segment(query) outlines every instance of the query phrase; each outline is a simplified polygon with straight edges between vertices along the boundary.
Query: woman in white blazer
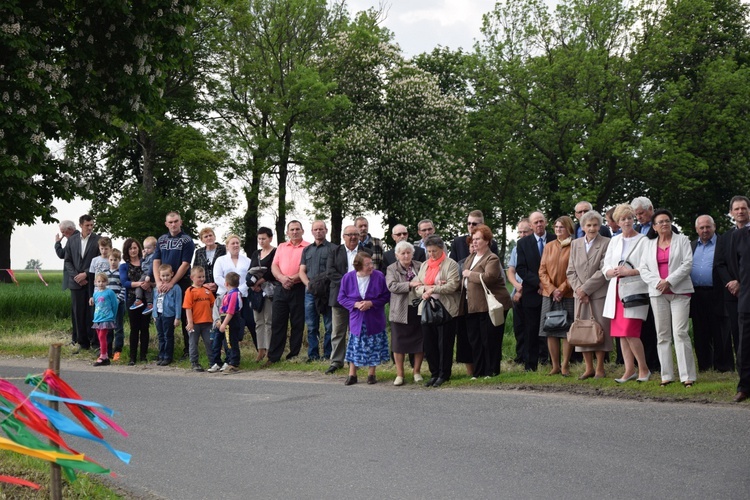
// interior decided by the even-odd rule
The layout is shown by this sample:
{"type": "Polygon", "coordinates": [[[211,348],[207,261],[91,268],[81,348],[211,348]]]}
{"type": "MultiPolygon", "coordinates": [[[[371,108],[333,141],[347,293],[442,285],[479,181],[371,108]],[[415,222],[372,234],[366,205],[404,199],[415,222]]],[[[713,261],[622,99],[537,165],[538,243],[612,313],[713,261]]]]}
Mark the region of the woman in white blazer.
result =
{"type": "Polygon", "coordinates": [[[674,371],[671,348],[671,336],[674,341],[680,379],[686,387],[691,387],[695,381],[697,376],[691,341],[689,335],[689,321],[690,295],[694,290],[690,276],[693,257],[689,239],[683,235],[673,232],[672,224],[673,216],[669,210],[661,209],[655,211],[652,217],[652,226],[641,249],[639,269],[642,277],[649,287],[649,294],[654,314],[657,333],[657,350],[661,366],[662,387],[674,381],[674,371]]]}
{"type": "Polygon", "coordinates": [[[621,378],[615,379],[619,384],[635,379],[640,382],[648,381],[651,373],[647,365],[643,345],[640,338],[642,324],[647,318],[649,305],[624,308],[618,294],[618,284],[621,277],[638,275],[639,255],[637,251],[645,242],[640,240],[646,237],[634,230],[635,213],[630,204],[620,204],[614,210],[612,217],[620,226],[623,232],[612,237],[602,264],[602,272],[609,283],[604,307],[603,316],[611,319],[610,328],[610,335],[618,340],[623,354],[625,372],[621,378]]]}

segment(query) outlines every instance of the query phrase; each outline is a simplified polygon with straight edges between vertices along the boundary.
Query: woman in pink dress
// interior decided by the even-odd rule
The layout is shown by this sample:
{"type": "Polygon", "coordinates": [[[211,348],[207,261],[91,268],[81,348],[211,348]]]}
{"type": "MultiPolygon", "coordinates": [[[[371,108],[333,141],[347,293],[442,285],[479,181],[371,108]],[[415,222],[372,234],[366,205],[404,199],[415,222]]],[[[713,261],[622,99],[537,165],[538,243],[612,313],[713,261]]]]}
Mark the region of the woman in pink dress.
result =
{"type": "Polygon", "coordinates": [[[648,305],[624,308],[618,293],[618,284],[621,277],[640,275],[638,269],[640,253],[638,247],[642,246],[644,236],[634,230],[635,212],[629,204],[621,204],[616,207],[613,213],[613,218],[622,229],[622,233],[613,237],[608,247],[603,263],[602,271],[609,283],[603,316],[611,319],[610,333],[613,338],[617,338],[622,350],[625,367],[625,371],[622,377],[614,380],[619,383],[635,380],[642,382],[648,381],[651,374],[646,362],[644,350],[640,337],[642,324],[648,314],[648,305]]]}

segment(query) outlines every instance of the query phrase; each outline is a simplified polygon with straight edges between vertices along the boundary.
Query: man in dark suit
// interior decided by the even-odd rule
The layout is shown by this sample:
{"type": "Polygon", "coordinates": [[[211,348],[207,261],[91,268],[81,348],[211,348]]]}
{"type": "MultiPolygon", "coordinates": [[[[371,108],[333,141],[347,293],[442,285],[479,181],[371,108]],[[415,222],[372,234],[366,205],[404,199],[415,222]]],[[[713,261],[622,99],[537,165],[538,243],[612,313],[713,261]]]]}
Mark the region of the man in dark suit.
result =
{"type": "Polygon", "coordinates": [[[421,239],[414,242],[414,246],[422,248],[424,250],[426,250],[424,243],[427,237],[435,233],[434,225],[432,221],[428,219],[423,219],[418,223],[418,227],[417,231],[421,238],[421,239]]]}
{"type": "MultiPolygon", "coordinates": [[[[402,241],[408,241],[408,229],[403,224],[397,224],[393,227],[392,236],[396,244],[402,241]]],[[[384,274],[386,273],[386,269],[397,260],[395,253],[395,244],[394,248],[385,252],[383,256],[383,262],[382,260],[380,271],[384,274]]],[[[426,258],[426,254],[425,250],[415,245],[413,260],[420,262],[425,262],[426,258]]]]}
{"type": "Polygon", "coordinates": [[[717,239],[714,220],[710,215],[700,215],[694,223],[699,238],[691,242],[693,254],[693,263],[691,273],[691,279],[695,290],[690,300],[690,315],[692,320],[696,356],[700,372],[712,369],[724,372],[733,370],[733,357],[727,317],[723,301],[723,287],[719,285],[718,273],[714,266],[717,239]]]}
{"type": "Polygon", "coordinates": [[[746,400],[750,394],[750,227],[746,226],[733,232],[731,241],[730,258],[738,271],[739,285],[738,305],[739,325],[739,353],[737,361],[739,380],[734,401],[739,402],[746,400]]]}
{"type": "Polygon", "coordinates": [[[525,348],[525,370],[530,371],[536,371],[539,359],[539,332],[542,303],[541,287],[538,273],[544,246],[556,238],[554,234],[546,232],[546,217],[540,212],[534,212],[528,217],[533,233],[518,240],[516,273],[522,278],[522,308],[524,316],[525,348]]]}
{"type": "MultiPolygon", "coordinates": [[[[484,218],[483,213],[479,210],[474,210],[469,213],[467,220],[467,225],[469,230],[469,234],[459,236],[454,239],[451,245],[449,257],[458,263],[468,257],[470,253],[469,246],[469,242],[470,236],[476,227],[481,224],[484,224],[484,218]]],[[[495,241],[494,237],[490,245],[490,250],[497,255],[499,251],[496,240],[495,241]]]]}
{"type": "MultiPolygon", "coordinates": [[[[575,239],[583,236],[584,234],[583,230],[580,225],[580,220],[583,215],[593,209],[592,205],[587,201],[581,201],[576,204],[574,208],[576,223],[572,238],[575,239]]],[[[599,234],[610,239],[612,236],[610,230],[606,225],[600,225],[599,234]]]]}
{"type": "Polygon", "coordinates": [[[325,374],[331,374],[344,365],[346,348],[346,335],[349,324],[349,311],[338,303],[338,296],[343,275],[354,270],[353,264],[354,258],[359,251],[363,251],[372,254],[372,250],[368,248],[358,248],[360,233],[355,225],[349,225],[343,229],[343,244],[329,251],[326,268],[326,272],[330,282],[330,289],[329,304],[332,308],[331,363],[325,374]]]}
{"type": "Polygon", "coordinates": [[[750,222],[750,201],[747,197],[738,195],[733,197],[730,202],[730,213],[736,225],[718,238],[715,254],[714,267],[717,272],[719,285],[723,288],[723,299],[729,322],[729,330],[735,356],[739,359],[739,330],[737,297],[739,293],[739,278],[735,260],[731,258],[730,252],[732,236],[734,232],[743,228],[750,222]]]}
{"type": "Polygon", "coordinates": [[[93,331],[91,327],[93,316],[89,303],[89,299],[93,293],[93,276],[88,272],[93,258],[99,255],[99,248],[98,244],[99,236],[93,232],[94,222],[92,217],[87,214],[79,218],[80,233],[69,238],[65,248],[64,259],[64,268],[68,278],[68,287],[71,292],[72,309],[73,313],[74,339],[80,349],[90,349],[93,337],[93,331]]]}
{"type": "MultiPolygon", "coordinates": [[[[75,227],[75,222],[68,220],[64,220],[60,222],[59,227],[60,233],[56,234],[54,248],[59,259],[64,260],[65,256],[65,248],[62,243],[62,239],[65,238],[67,243],[70,239],[72,237],[79,234],[79,231],[75,227]]],[[[75,346],[76,342],[75,339],[76,335],[75,316],[71,305],[72,334],[71,345],[75,346]]],[[[63,268],[62,290],[68,290],[68,276],[64,266],[63,268]]]]}

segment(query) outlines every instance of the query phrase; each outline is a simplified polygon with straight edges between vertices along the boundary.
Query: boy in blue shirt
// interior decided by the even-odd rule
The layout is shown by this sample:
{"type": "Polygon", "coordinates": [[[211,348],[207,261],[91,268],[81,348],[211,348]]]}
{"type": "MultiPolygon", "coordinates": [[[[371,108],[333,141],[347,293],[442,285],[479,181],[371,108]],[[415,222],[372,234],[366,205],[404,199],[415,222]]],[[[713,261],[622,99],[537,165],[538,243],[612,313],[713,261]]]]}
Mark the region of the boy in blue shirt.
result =
{"type": "MultiPolygon", "coordinates": [[[[157,329],[158,337],[159,351],[157,365],[164,366],[171,364],[173,359],[174,347],[174,328],[180,324],[180,319],[182,303],[182,291],[179,287],[175,286],[165,293],[160,293],[156,287],[153,291],[153,309],[152,314],[155,320],[157,329]]],[[[172,279],[173,275],[171,266],[167,264],[162,264],[158,270],[159,276],[162,281],[167,282],[172,279]]]]}

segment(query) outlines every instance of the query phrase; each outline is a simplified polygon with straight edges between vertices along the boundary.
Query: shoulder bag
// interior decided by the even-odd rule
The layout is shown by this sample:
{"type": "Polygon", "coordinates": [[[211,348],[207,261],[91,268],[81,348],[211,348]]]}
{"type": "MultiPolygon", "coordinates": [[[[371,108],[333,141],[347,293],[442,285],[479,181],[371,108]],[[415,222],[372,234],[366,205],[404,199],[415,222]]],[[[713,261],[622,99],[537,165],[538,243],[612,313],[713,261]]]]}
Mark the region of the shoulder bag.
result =
{"type": "Polygon", "coordinates": [[[585,304],[581,302],[578,309],[575,320],[570,327],[567,337],[570,345],[582,347],[592,347],[603,343],[604,339],[604,335],[603,328],[593,319],[581,319],[580,316],[582,308],[586,305],[591,309],[591,303],[585,304]]]}
{"type": "MultiPolygon", "coordinates": [[[[618,279],[618,293],[624,308],[630,308],[649,304],[649,299],[648,286],[639,275],[622,277],[618,279]]],[[[620,265],[626,266],[635,270],[635,266],[627,260],[633,252],[645,237],[639,239],[627,255],[626,259],[620,262],[620,265]]]]}
{"type": "Polygon", "coordinates": [[[488,308],[488,312],[491,321],[494,326],[498,326],[503,325],[505,320],[504,311],[504,306],[498,301],[485,284],[483,280],[482,274],[480,274],[480,281],[484,289],[488,308]]]}

